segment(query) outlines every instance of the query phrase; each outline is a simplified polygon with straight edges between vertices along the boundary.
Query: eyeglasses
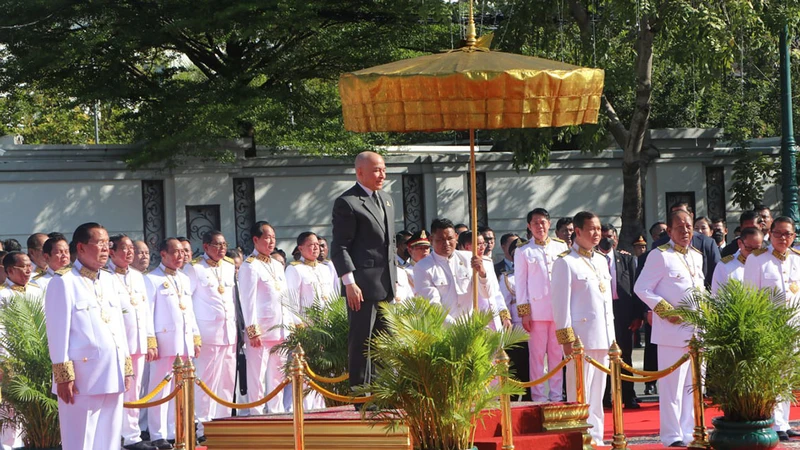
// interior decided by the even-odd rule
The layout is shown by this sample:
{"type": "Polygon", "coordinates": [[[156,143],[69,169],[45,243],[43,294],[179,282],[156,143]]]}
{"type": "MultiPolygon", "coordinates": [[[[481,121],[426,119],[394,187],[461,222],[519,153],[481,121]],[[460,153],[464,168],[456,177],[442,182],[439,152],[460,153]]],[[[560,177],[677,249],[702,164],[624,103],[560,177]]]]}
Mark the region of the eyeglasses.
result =
{"type": "Polygon", "coordinates": [[[220,249],[223,248],[227,248],[229,244],[225,243],[210,243],[209,246],[220,249]]]}
{"type": "Polygon", "coordinates": [[[12,266],[12,268],[24,271],[27,270],[32,270],[32,264],[26,264],[28,265],[20,266],[12,266]]]}
{"type": "Polygon", "coordinates": [[[93,242],[88,242],[87,244],[96,246],[99,248],[111,249],[111,245],[110,241],[98,241],[98,242],[91,243],[93,242]]]}
{"type": "Polygon", "coordinates": [[[772,233],[771,231],[771,235],[776,238],[785,239],[793,238],[795,234],[796,233],[790,232],[781,233],[775,232],[773,231],[772,233]]]}

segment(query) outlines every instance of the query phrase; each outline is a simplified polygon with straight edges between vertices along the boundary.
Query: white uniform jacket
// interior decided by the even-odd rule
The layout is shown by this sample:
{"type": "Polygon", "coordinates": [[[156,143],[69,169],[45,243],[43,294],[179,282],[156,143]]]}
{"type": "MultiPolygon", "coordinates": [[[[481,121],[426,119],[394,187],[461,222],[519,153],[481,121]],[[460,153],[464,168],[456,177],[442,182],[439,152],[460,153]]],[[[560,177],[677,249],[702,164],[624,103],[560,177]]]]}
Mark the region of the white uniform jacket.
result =
{"type": "Polygon", "coordinates": [[[512,323],[515,325],[522,326],[522,322],[516,307],[516,296],[515,277],[513,271],[503,271],[500,275],[498,280],[500,291],[503,296],[506,306],[511,316],[512,323]]]}
{"type": "Polygon", "coordinates": [[[515,277],[517,292],[517,305],[518,311],[524,312],[530,311],[531,319],[535,321],[552,321],[553,317],[551,297],[551,276],[553,264],[558,256],[569,249],[563,240],[548,238],[544,241],[531,240],[526,243],[518,241],[521,245],[516,249],[514,257],[515,277]]]}
{"type": "Polygon", "coordinates": [[[55,275],[54,271],[49,267],[44,272],[37,274],[31,278],[31,282],[35,284],[42,289],[46,289],[47,286],[52,279],[55,275]]]}
{"type": "Polygon", "coordinates": [[[241,266],[238,275],[240,300],[247,333],[250,338],[260,336],[262,340],[273,341],[281,341],[290,333],[285,327],[295,324],[296,319],[294,314],[288,306],[288,290],[283,266],[280,262],[254,250],[241,266]]]}
{"type": "Polygon", "coordinates": [[[715,268],[713,275],[711,286],[711,293],[715,295],[720,287],[732,279],[742,282],[744,279],[744,267],[746,258],[743,256],[739,250],[733,255],[729,255],[722,258],[715,268]]]}
{"type": "Polygon", "coordinates": [[[189,279],[189,287],[193,304],[193,310],[203,343],[207,345],[236,345],[236,312],[234,299],[236,270],[233,261],[226,257],[216,263],[205,255],[193,260],[191,264],[185,267],[185,272],[189,279]]]}
{"type": "Polygon", "coordinates": [[[651,342],[658,345],[666,345],[676,347],[685,347],[695,332],[695,328],[686,324],[673,324],[661,317],[664,312],[682,304],[683,300],[692,294],[692,289],[704,289],[703,258],[701,252],[693,247],[686,248],[677,246],[671,241],[651,251],[641,272],[634,286],[634,291],[653,311],[651,342]]]}
{"type": "Polygon", "coordinates": [[[779,255],[771,245],[768,249],[759,249],[752,252],[745,262],[744,275],[744,282],[759,288],[774,288],[785,294],[786,301],[797,303],[800,298],[800,251],[790,248],[785,255],[779,255]]]}
{"type": "Polygon", "coordinates": [[[554,320],[558,342],[562,344],[573,342],[579,336],[585,348],[591,350],[605,350],[609,348],[615,337],[611,283],[611,277],[605,257],[595,252],[586,253],[574,245],[571,250],[563,253],[555,262],[553,267],[551,288],[554,320]]]}
{"type": "MultiPolygon", "coordinates": [[[[416,294],[428,299],[432,304],[442,304],[449,313],[445,323],[454,323],[456,318],[472,312],[472,281],[471,252],[455,250],[449,260],[433,252],[415,264],[413,271],[416,294]]],[[[486,278],[479,278],[478,286],[479,292],[479,309],[486,310],[494,306],[490,301],[493,294],[489,280],[494,277],[489,273],[486,278]]]]}
{"type": "Polygon", "coordinates": [[[340,296],[333,289],[332,274],[327,265],[314,261],[294,261],[287,267],[285,272],[288,288],[290,309],[300,317],[304,319],[305,309],[316,303],[327,304],[340,296]]]}
{"type": "Polygon", "coordinates": [[[24,287],[16,284],[7,278],[4,285],[0,289],[0,301],[5,302],[15,295],[26,295],[41,296],[44,292],[40,286],[32,282],[27,283],[24,287]]]}
{"type": "Polygon", "coordinates": [[[147,292],[144,277],[140,272],[130,267],[125,270],[117,268],[110,260],[108,265],[115,283],[122,307],[128,345],[131,355],[145,355],[149,348],[156,348],[157,344],[155,337],[150,307],[147,297],[147,292]]]}
{"type": "Polygon", "coordinates": [[[150,306],[159,355],[159,357],[194,356],[194,346],[202,343],[194,314],[188,277],[182,272],[169,269],[161,264],[145,276],[148,302],[150,306]]]}
{"type": "Polygon", "coordinates": [[[80,395],[96,395],[124,393],[124,376],[133,374],[124,328],[121,303],[111,274],[103,269],[96,273],[84,268],[77,260],[71,270],[58,270],[58,275],[50,282],[45,297],[46,325],[49,349],[54,375],[53,393],[57,392],[57,383],[73,381],[80,395]],[[84,273],[96,279],[82,275],[82,268],[84,273]]]}

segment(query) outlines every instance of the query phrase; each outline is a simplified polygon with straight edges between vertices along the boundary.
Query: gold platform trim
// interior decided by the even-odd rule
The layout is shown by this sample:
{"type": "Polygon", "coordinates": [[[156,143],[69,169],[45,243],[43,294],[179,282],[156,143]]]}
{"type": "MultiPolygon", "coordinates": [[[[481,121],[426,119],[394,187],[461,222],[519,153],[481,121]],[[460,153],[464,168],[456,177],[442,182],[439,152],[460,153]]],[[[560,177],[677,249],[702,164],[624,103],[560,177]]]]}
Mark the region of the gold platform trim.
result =
{"type": "Polygon", "coordinates": [[[542,405],[542,429],[545,431],[557,431],[561,432],[572,431],[580,431],[583,435],[583,450],[592,450],[591,437],[588,432],[590,426],[587,421],[589,415],[588,410],[588,404],[568,403],[570,404],[564,404],[542,405]]]}

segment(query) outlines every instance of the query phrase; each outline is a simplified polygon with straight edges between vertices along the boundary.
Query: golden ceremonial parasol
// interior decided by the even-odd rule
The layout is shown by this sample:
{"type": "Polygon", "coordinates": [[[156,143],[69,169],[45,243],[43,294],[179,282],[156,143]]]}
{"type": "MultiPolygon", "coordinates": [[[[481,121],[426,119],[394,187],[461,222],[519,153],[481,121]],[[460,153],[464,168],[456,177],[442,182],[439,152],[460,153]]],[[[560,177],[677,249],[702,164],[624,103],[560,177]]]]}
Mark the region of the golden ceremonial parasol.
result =
{"type": "MultiPolygon", "coordinates": [[[[581,67],[545,59],[489,50],[476,36],[472,1],[470,1],[465,47],[447,52],[398,61],[341,75],[339,83],[345,129],[357,132],[434,132],[448,130],[470,130],[470,184],[472,241],[473,255],[477,255],[477,208],[474,130],[557,127],[597,122],[604,79],[604,70],[581,67]]],[[[473,276],[473,306],[477,310],[477,276],[473,276]]]]}

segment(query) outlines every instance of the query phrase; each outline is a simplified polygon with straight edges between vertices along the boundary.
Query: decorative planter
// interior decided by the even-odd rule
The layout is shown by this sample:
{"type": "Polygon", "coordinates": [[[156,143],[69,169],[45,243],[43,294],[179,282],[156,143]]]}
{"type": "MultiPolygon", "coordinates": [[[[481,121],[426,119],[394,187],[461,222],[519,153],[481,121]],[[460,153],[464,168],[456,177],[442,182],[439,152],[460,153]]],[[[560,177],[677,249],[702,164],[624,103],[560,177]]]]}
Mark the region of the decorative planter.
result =
{"type": "Polygon", "coordinates": [[[779,442],[777,434],[772,428],[773,422],[772,418],[766,420],[737,422],[725,420],[724,417],[716,417],[711,420],[715,429],[710,432],[709,441],[712,448],[718,450],[767,450],[775,448],[779,442]]]}

